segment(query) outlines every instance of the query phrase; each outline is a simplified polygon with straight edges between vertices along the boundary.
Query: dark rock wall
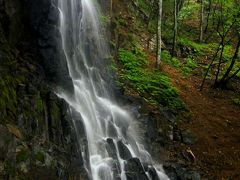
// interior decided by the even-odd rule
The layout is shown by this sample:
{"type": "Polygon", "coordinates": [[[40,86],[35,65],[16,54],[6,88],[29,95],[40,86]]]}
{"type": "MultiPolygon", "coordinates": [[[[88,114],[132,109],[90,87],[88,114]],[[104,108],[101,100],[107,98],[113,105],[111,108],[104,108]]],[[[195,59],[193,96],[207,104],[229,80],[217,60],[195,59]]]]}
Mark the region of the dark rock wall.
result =
{"type": "Polygon", "coordinates": [[[0,179],[41,179],[45,180],[58,179],[87,179],[78,145],[74,128],[72,124],[71,116],[69,108],[65,101],[55,95],[52,87],[60,86],[68,90],[72,91],[72,84],[68,72],[66,61],[60,46],[61,40],[58,26],[59,22],[56,1],[52,0],[0,0],[0,179]]]}
{"type": "Polygon", "coordinates": [[[68,90],[73,90],[73,86],[69,74],[65,56],[61,46],[61,37],[59,29],[59,11],[57,7],[57,0],[0,0],[0,11],[1,17],[0,17],[3,30],[9,43],[13,47],[17,47],[20,51],[25,52],[27,51],[32,53],[35,55],[34,60],[38,62],[43,68],[48,81],[64,88],[68,90]]]}
{"type": "Polygon", "coordinates": [[[25,0],[23,4],[25,8],[24,10],[27,18],[26,18],[29,23],[30,29],[37,40],[36,44],[40,59],[44,61],[42,63],[46,73],[46,77],[52,82],[56,83],[61,86],[71,90],[73,89],[71,79],[69,76],[67,65],[66,58],[62,49],[61,44],[61,35],[59,29],[59,22],[60,24],[59,13],[60,13],[57,6],[57,0],[25,0]]]}

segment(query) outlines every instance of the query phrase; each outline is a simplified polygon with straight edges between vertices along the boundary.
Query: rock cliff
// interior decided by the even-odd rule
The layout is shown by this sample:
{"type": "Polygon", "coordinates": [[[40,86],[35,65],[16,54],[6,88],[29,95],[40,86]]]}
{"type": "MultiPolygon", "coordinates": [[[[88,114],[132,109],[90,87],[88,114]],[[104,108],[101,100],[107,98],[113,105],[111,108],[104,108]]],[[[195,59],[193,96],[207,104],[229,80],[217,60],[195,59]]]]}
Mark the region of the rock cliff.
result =
{"type": "Polygon", "coordinates": [[[55,0],[0,0],[0,179],[68,179],[81,178],[86,179],[86,174],[83,167],[83,162],[79,150],[69,108],[65,101],[56,96],[53,87],[60,87],[68,91],[73,91],[73,86],[68,71],[64,54],[60,47],[61,43],[61,38],[58,26],[59,24],[59,11],[55,0]]]}

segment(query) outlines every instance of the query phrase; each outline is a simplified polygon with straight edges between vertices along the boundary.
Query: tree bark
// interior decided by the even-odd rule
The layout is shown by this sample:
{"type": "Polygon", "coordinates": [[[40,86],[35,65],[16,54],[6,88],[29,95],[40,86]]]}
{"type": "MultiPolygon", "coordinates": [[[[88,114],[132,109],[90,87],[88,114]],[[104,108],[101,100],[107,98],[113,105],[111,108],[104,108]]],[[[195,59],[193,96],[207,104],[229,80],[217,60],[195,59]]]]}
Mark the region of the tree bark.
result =
{"type": "Polygon", "coordinates": [[[202,42],[203,40],[203,32],[204,18],[204,0],[201,0],[201,8],[200,19],[201,17],[200,22],[200,30],[199,41],[202,42]]]}
{"type": "Polygon", "coordinates": [[[177,23],[177,10],[178,12],[177,7],[177,0],[174,0],[174,33],[173,42],[172,53],[172,57],[174,55],[176,51],[177,39],[178,24],[177,23]]]}
{"type": "Polygon", "coordinates": [[[159,5],[158,3],[159,8],[158,21],[157,36],[157,61],[156,65],[158,69],[160,67],[161,57],[161,43],[162,45],[161,36],[161,31],[162,15],[162,0],[159,0],[159,5]]]}
{"type": "MultiPolygon", "coordinates": [[[[232,58],[231,64],[229,66],[227,70],[224,74],[220,81],[216,84],[220,87],[222,87],[226,86],[227,82],[233,77],[231,75],[229,78],[229,75],[233,68],[235,64],[238,57],[240,45],[240,37],[238,34],[238,42],[236,47],[235,52],[232,58]]],[[[239,72],[235,71],[237,72],[236,74],[239,72]]]]}

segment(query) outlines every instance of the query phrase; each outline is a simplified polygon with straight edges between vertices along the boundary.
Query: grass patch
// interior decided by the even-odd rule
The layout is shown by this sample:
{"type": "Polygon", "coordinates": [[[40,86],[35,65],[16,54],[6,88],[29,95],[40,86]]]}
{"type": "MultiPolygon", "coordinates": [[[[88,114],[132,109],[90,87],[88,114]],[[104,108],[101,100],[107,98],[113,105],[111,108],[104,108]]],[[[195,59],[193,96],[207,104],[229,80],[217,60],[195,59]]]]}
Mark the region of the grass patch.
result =
{"type": "Polygon", "coordinates": [[[146,54],[140,50],[135,48],[131,51],[124,49],[119,49],[119,59],[122,65],[123,65],[123,69],[122,78],[130,84],[133,88],[139,92],[139,94],[143,96],[148,102],[156,104],[161,104],[161,105],[177,109],[182,109],[184,106],[182,102],[179,97],[177,90],[171,83],[169,78],[165,75],[157,71],[151,71],[144,68],[147,64],[146,58],[147,58],[146,54]]]}

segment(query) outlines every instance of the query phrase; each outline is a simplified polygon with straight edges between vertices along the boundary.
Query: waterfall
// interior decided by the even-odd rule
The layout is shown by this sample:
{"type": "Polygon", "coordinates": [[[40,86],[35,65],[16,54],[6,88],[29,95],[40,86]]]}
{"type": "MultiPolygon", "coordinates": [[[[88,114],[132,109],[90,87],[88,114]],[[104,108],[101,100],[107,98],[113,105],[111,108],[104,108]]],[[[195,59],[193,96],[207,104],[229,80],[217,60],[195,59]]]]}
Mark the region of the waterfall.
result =
{"type": "Polygon", "coordinates": [[[110,89],[110,78],[111,74],[107,70],[106,60],[110,54],[99,27],[99,12],[95,0],[59,0],[60,22],[60,28],[62,39],[62,45],[67,61],[69,70],[74,86],[74,94],[70,95],[63,92],[58,95],[63,98],[70,104],[73,114],[73,120],[78,136],[78,141],[87,171],[90,179],[97,180],[130,179],[129,175],[133,179],[159,179],[163,180],[168,179],[161,169],[154,166],[150,155],[137,140],[137,134],[134,130],[133,119],[127,111],[116,103],[112,97],[110,89]]]}

